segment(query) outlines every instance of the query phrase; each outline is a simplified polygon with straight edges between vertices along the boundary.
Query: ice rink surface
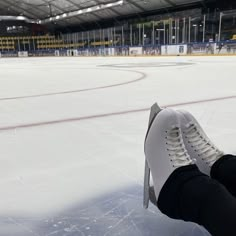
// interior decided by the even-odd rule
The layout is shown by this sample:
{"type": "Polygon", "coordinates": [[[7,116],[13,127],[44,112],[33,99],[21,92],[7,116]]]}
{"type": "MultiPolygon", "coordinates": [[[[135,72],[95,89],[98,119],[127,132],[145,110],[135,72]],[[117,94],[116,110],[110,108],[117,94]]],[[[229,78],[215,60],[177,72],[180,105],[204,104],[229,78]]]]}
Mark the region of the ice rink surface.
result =
{"type": "Polygon", "coordinates": [[[147,126],[150,106],[157,101],[160,106],[188,110],[194,114],[213,141],[226,152],[236,154],[235,138],[236,134],[236,57],[160,57],[158,58],[48,58],[0,59],[0,236],[124,236],[210,236],[205,230],[197,225],[169,219],[158,211],[152,204],[148,210],[142,208],[144,161],[143,143],[147,126]]]}

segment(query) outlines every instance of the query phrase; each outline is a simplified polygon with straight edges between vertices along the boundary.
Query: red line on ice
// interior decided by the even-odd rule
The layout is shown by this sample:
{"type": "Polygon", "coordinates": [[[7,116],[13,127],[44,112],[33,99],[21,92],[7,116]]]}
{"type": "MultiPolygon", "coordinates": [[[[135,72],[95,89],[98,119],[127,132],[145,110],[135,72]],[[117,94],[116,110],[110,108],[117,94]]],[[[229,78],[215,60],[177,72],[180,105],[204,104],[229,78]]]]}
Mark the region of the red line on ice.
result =
{"type": "MultiPolygon", "coordinates": [[[[150,110],[149,106],[148,108],[146,108],[131,110],[116,112],[102,114],[80,117],[69,118],[57,120],[47,121],[35,123],[22,124],[10,126],[2,127],[0,127],[0,131],[6,131],[20,129],[36,127],[43,126],[53,125],[65,123],[82,121],[84,120],[88,120],[102,118],[116,116],[130,114],[134,113],[145,112],[150,110]]],[[[198,104],[202,103],[218,101],[226,100],[231,99],[236,99],[236,96],[229,96],[227,97],[223,97],[207,99],[180,103],[163,105],[162,107],[176,107],[186,105],[198,104]]]]}

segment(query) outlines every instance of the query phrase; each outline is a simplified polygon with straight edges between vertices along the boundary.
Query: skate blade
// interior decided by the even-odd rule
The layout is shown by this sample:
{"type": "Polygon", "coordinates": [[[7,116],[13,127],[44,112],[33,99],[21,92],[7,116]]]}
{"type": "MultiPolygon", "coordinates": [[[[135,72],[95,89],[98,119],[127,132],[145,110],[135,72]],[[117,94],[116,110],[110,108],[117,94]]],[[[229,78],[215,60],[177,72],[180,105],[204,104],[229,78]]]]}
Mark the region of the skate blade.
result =
{"type": "MultiPolygon", "coordinates": [[[[149,201],[151,201],[156,207],[157,203],[157,200],[155,195],[154,188],[153,186],[150,186],[150,169],[147,161],[145,157],[145,162],[144,179],[144,187],[143,202],[143,206],[146,210],[147,209],[149,205],[149,201]]],[[[155,103],[151,108],[149,119],[148,129],[147,134],[153,121],[156,116],[161,110],[161,108],[155,103]]]]}

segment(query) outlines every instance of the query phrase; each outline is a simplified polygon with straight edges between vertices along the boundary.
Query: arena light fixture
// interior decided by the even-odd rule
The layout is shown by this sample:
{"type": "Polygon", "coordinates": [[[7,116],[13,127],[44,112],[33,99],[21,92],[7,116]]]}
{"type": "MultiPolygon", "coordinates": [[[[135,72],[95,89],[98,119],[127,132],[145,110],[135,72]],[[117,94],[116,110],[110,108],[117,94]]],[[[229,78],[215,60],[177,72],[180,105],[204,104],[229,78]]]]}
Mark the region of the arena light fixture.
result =
{"type": "Polygon", "coordinates": [[[17,20],[26,20],[26,17],[22,16],[17,16],[17,20]]]}
{"type": "Polygon", "coordinates": [[[85,14],[102,10],[109,8],[110,8],[121,5],[124,3],[124,0],[118,0],[120,1],[116,1],[105,4],[101,4],[86,8],[82,9],[78,9],[78,10],[65,13],[51,17],[37,21],[37,23],[41,24],[45,24],[54,21],[58,21],[63,19],[73,17],[79,15],[85,14]]]}
{"type": "Polygon", "coordinates": [[[24,16],[0,16],[0,21],[24,21],[28,23],[38,23],[38,21],[36,20],[30,19],[24,16]]]}

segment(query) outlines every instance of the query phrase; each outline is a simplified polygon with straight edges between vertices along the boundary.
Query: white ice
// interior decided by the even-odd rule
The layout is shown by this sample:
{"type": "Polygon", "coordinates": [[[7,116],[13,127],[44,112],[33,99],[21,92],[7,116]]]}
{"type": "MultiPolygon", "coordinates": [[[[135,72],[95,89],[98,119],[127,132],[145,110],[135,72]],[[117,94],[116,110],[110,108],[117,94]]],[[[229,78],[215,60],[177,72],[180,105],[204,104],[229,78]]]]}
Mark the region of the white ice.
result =
{"type": "Polygon", "coordinates": [[[178,109],[187,109],[195,115],[214,142],[227,153],[236,153],[235,137],[236,133],[236,79],[236,57],[176,57],[136,58],[52,58],[0,59],[0,236],[93,236],[110,235],[133,236],[204,236],[210,235],[198,225],[169,219],[151,205],[147,211],[142,208],[144,162],[143,143],[148,120],[150,106],[155,102],[164,107],[169,106],[178,109]]]}

